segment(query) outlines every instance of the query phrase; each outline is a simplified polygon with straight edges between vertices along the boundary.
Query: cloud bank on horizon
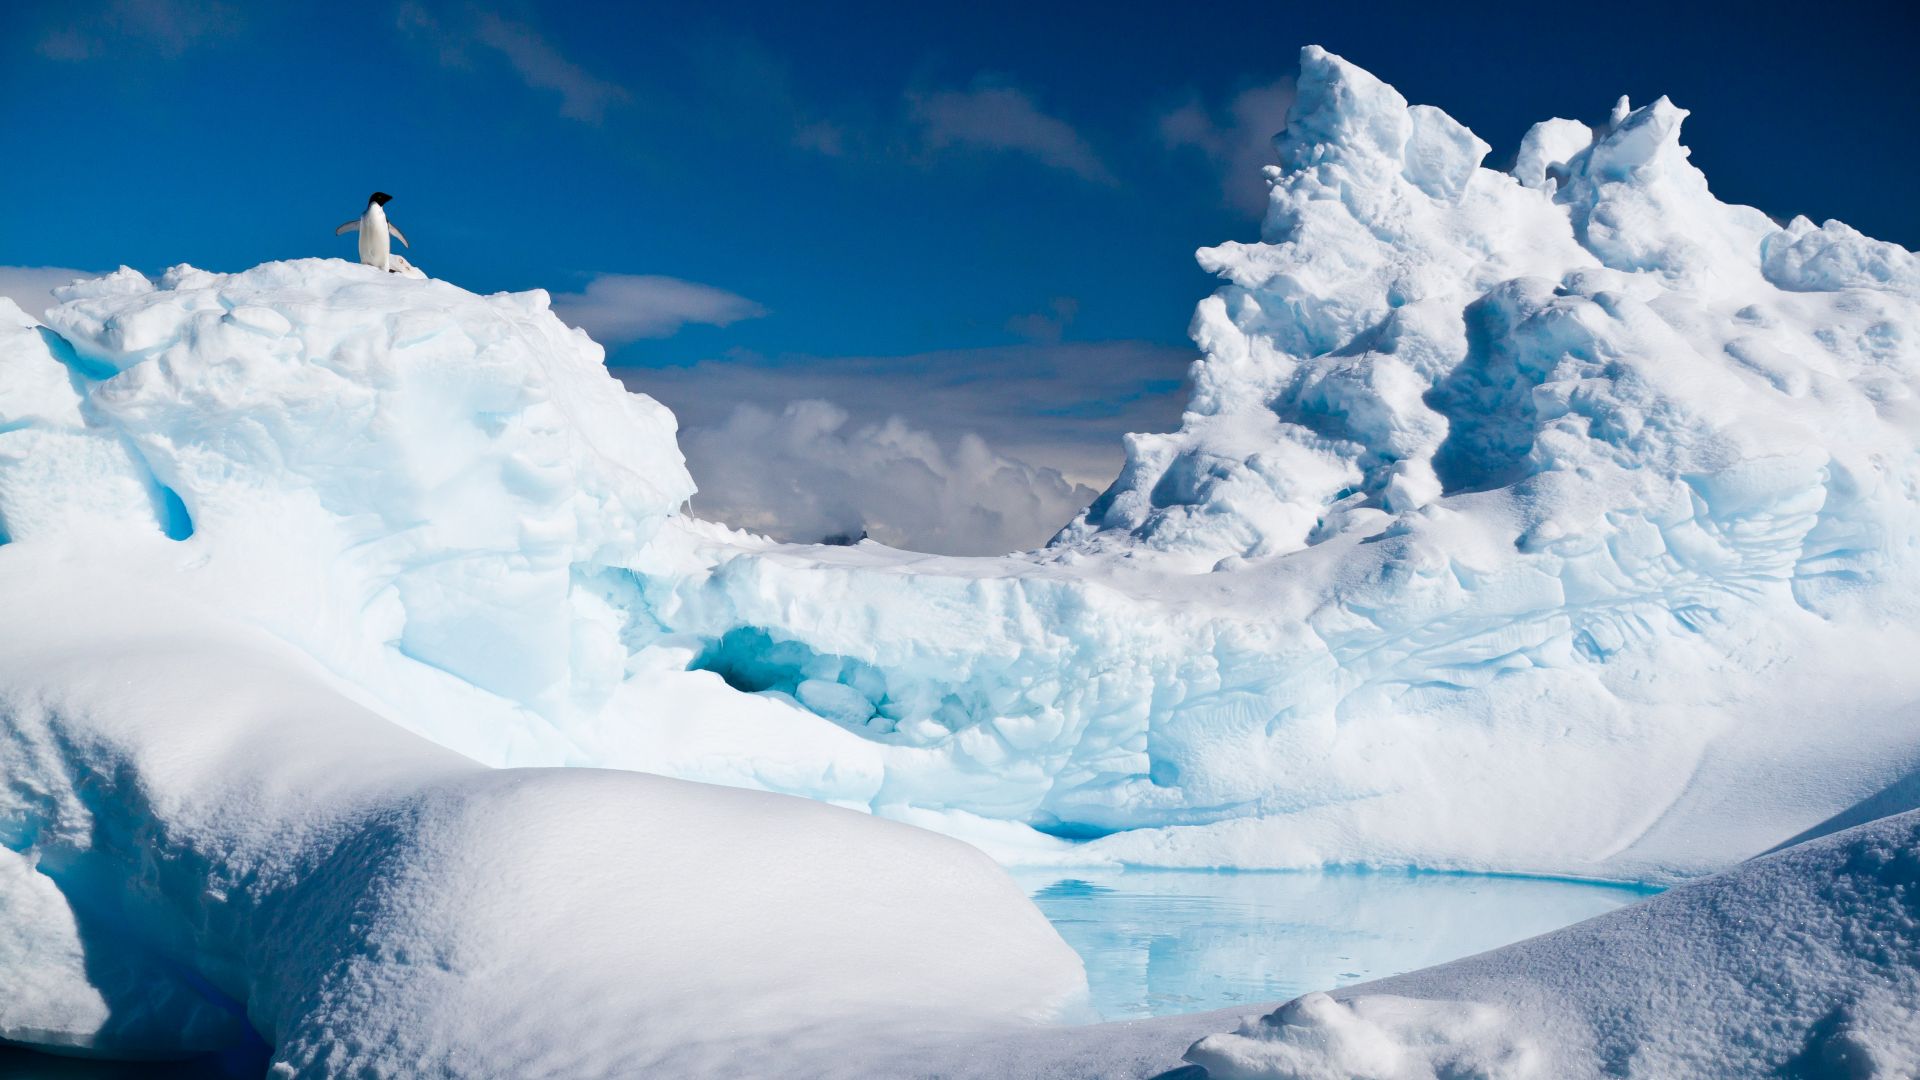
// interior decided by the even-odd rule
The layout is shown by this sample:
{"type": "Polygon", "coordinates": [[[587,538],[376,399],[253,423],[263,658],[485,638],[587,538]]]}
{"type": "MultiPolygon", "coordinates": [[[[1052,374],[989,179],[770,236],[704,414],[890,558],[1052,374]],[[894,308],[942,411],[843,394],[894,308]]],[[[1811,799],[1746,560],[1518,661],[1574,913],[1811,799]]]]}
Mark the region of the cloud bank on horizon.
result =
{"type": "Polygon", "coordinates": [[[52,290],[79,280],[100,276],[105,271],[89,271],[62,267],[40,266],[0,266],[0,295],[14,301],[27,314],[39,319],[55,302],[52,290]]]}
{"type": "MultiPolygon", "coordinates": [[[[688,367],[615,369],[629,388],[653,396],[673,409],[682,424],[681,445],[700,492],[693,501],[695,514],[797,542],[866,535],[889,545],[945,554],[998,554],[1042,545],[1114,477],[1122,460],[1121,431],[1167,431],[1178,424],[1192,350],[1146,342],[1058,341],[1058,322],[1046,322],[1028,342],[999,348],[871,357],[770,357],[741,352],[688,367]]],[[[1064,321],[1073,306],[1062,297],[1051,318],[1064,321]]]]}
{"type": "Polygon", "coordinates": [[[894,414],[879,422],[854,423],[848,410],[818,399],[792,401],[777,413],[753,404],[739,404],[722,424],[685,431],[681,446],[703,491],[692,501],[695,514],[784,540],[846,542],[869,538],[898,548],[954,554],[1000,555],[1040,545],[1099,493],[1094,488],[1069,482],[1056,468],[1034,466],[998,453],[979,435],[965,432],[951,447],[894,414]]]}

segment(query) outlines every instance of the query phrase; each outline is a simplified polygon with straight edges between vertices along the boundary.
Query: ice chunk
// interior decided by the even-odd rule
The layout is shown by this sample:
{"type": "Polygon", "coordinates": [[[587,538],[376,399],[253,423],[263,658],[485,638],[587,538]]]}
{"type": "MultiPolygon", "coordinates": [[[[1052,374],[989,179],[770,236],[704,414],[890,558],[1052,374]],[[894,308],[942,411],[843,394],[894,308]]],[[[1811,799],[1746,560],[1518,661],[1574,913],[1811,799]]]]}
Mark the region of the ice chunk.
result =
{"type": "Polygon", "coordinates": [[[1491,148],[1464,126],[1437,108],[1422,105],[1411,107],[1406,111],[1412,122],[1412,132],[1405,149],[1405,175],[1414,185],[1435,198],[1456,203],[1491,148]]]}
{"type": "Polygon", "coordinates": [[[1362,69],[1315,45],[1302,50],[1295,99],[1278,143],[1282,165],[1291,170],[1307,169],[1334,155],[1378,155],[1398,160],[1413,128],[1405,99],[1393,88],[1362,69]]]}
{"type": "Polygon", "coordinates": [[[1689,151],[1680,143],[1681,123],[1689,113],[1662,97],[1650,105],[1621,114],[1627,99],[1622,98],[1613,120],[1585,152],[1568,161],[1567,178],[1559,187],[1554,199],[1568,208],[1569,219],[1582,244],[1610,268],[1658,273],[1686,292],[1698,293],[1755,288],[1759,243],[1777,228],[1764,214],[1750,207],[1725,205],[1710,195],[1704,175],[1688,162],[1689,151]]]}
{"type": "Polygon", "coordinates": [[[1577,121],[1555,118],[1535,124],[1522,140],[1511,174],[1525,186],[1551,194],[1557,187],[1556,171],[1563,175],[1566,163],[1593,143],[1594,134],[1591,129],[1577,121]]]}
{"type": "Polygon", "coordinates": [[[1920,257],[1894,244],[1872,240],[1842,222],[1831,220],[1816,229],[1806,217],[1797,217],[1784,232],[1769,235],[1764,244],[1762,265],[1768,280],[1781,288],[1797,291],[1835,291],[1848,288],[1865,288],[1897,293],[1909,297],[1920,296],[1920,257]]]}

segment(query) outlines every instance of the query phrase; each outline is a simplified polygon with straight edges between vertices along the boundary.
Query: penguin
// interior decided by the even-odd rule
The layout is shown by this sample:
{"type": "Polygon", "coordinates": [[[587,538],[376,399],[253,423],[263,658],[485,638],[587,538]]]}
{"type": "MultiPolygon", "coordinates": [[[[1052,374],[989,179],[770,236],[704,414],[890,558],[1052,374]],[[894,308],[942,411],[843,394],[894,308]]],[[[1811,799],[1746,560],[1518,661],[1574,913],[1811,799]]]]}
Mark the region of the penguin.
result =
{"type": "Polygon", "coordinates": [[[392,264],[396,256],[391,256],[391,240],[398,240],[403,247],[411,247],[404,234],[388,220],[383,207],[393,196],[377,191],[370,196],[365,210],[359,218],[347,221],[336,228],[335,236],[358,230],[360,234],[358,244],[360,262],[390,272],[398,272],[392,264]]]}

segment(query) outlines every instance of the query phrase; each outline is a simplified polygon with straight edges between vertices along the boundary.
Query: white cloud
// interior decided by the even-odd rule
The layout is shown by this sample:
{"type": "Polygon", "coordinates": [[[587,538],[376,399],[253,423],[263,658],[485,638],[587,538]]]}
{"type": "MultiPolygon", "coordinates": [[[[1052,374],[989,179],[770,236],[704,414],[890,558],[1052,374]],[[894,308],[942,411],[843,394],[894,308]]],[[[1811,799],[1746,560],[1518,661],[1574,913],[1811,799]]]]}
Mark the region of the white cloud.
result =
{"type": "Polygon", "coordinates": [[[646,338],[669,337],[688,324],[723,326],[768,314],[762,306],[727,290],[666,276],[603,274],[591,280],[582,292],[557,294],[553,298],[554,311],[566,322],[587,331],[598,343],[611,346],[646,338]]]}
{"type": "Polygon", "coordinates": [[[1230,206],[1254,214],[1264,214],[1269,190],[1261,168],[1278,161],[1271,139],[1286,126],[1287,115],[1296,95],[1292,78],[1284,78],[1242,90],[1228,103],[1224,118],[1217,118],[1197,98],[1159,117],[1160,140],[1170,149],[1190,148],[1199,150],[1219,171],[1223,199],[1230,206]]]}
{"type": "Polygon", "coordinates": [[[798,400],[776,413],[750,404],[739,404],[721,425],[684,431],[681,444],[700,490],[693,503],[697,515],[800,542],[867,536],[895,547],[950,554],[1000,554],[1041,545],[1098,493],[1093,488],[1070,483],[1055,469],[1036,467],[994,452],[979,435],[963,434],[949,446],[896,416],[877,423],[853,423],[847,410],[823,400],[798,400]]]}
{"type": "Polygon", "coordinates": [[[630,388],[656,397],[674,410],[681,423],[680,443],[700,491],[692,501],[695,514],[799,542],[865,534],[895,547],[952,554],[996,554],[1041,546],[1113,479],[1121,462],[1124,432],[1169,430],[1180,423],[1192,350],[1135,341],[1047,342],[1074,313],[1075,303],[1064,296],[1031,317],[1050,326],[1031,344],[879,357],[758,356],[744,352],[689,367],[615,370],[630,388]]]}
{"type": "Polygon", "coordinates": [[[977,434],[997,455],[1063,474],[1069,483],[1103,488],[1115,475],[1122,458],[1121,436],[1128,431],[1166,431],[1178,425],[1185,400],[1185,376],[1193,356],[1192,349],[1133,341],[1034,344],[875,357],[758,356],[744,352],[687,367],[615,369],[629,388],[654,396],[674,410],[684,431],[723,427],[741,403],[778,415],[794,400],[830,400],[848,411],[854,428],[877,425],[897,416],[908,426],[951,440],[963,433],[977,434]]]}
{"type": "Polygon", "coordinates": [[[242,12],[232,5],[204,0],[109,0],[103,3],[77,3],[64,7],[65,20],[45,30],[35,48],[42,57],[58,61],[80,62],[135,52],[175,59],[197,46],[236,36],[245,21],[242,12]]]}
{"type": "Polygon", "coordinates": [[[434,48],[443,67],[470,69],[475,48],[497,53],[528,87],[560,94],[560,116],[598,126],[611,108],[631,102],[633,96],[626,87],[592,74],[566,56],[534,28],[489,12],[479,12],[456,23],[443,23],[426,6],[410,0],[399,8],[398,27],[434,48]]]}
{"type": "Polygon", "coordinates": [[[1020,345],[885,357],[762,357],[745,353],[688,367],[615,370],[628,386],[667,403],[681,420],[681,443],[701,492],[694,498],[695,513],[786,538],[811,540],[866,531],[881,541],[910,549],[972,554],[1009,552],[1041,545],[1117,474],[1125,431],[1168,431],[1179,424],[1192,350],[1146,342],[1110,341],[1020,345]]]}
{"type": "Polygon", "coordinates": [[[916,128],[921,145],[926,151],[935,152],[954,147],[989,149],[1023,154],[1051,167],[1061,169],[1097,183],[1112,184],[1116,179],[1092,148],[1067,122],[1042,112],[1027,93],[1009,86],[977,85],[972,89],[909,94],[909,119],[916,128]]]}
{"type": "Polygon", "coordinates": [[[103,272],[53,267],[0,266],[0,295],[10,298],[28,314],[36,319],[42,318],[46,310],[55,303],[51,290],[81,279],[97,277],[103,272]]]}

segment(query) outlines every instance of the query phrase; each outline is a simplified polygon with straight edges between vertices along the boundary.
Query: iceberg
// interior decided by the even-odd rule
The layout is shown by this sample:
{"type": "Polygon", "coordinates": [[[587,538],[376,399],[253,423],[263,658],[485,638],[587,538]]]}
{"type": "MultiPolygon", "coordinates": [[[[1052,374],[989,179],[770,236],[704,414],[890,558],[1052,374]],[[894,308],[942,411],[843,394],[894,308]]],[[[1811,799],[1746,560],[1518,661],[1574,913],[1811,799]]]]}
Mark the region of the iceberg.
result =
{"type": "MultiPolygon", "coordinates": [[[[1768,850],[1897,784],[1920,756],[1916,556],[1920,551],[1920,258],[1837,223],[1788,222],[1716,200],[1680,141],[1682,109],[1621,102],[1604,126],[1550,119],[1526,136],[1511,173],[1485,168],[1486,142],[1329,52],[1307,49],[1259,240],[1199,252],[1223,285],[1195,311],[1193,394],[1179,431],[1130,436],[1120,477],[1044,549],[1003,558],[932,557],[878,545],[793,546],[695,519],[671,413],[609,377],[600,347],[553,316],[545,292],[478,296],[445,282],[308,258],[227,274],[177,266],[155,281],[129,270],[64,288],[42,323],[0,301],[0,592],[22,613],[0,649],[0,970],[21,992],[0,1006],[0,1040],[113,1056],[186,1055],[259,1034],[283,1073],[722,1071],[784,1053],[798,1074],[854,1069],[853,1042],[945,1047],[915,1066],[960,1074],[965,1034],[1078,1015],[1081,965],[983,849],[1006,863],[1262,868],[1425,867],[1683,882],[1768,850]]],[[[1512,1055],[1532,1021],[1481,983],[1410,980],[1403,994],[1307,1000],[1207,1059],[1230,1071],[1314,1045],[1472,1046],[1512,1055]]],[[[1831,844],[1750,864],[1831,868],[1831,844]]],[[[1707,883],[1644,908],[1674,913],[1732,886],[1707,883]]]]}
{"type": "MultiPolygon", "coordinates": [[[[1195,312],[1193,394],[1180,431],[1129,437],[1122,475],[1044,551],[1004,560],[935,559],[866,545],[846,551],[779,546],[677,519],[607,596],[645,628],[635,648],[818,717],[863,739],[857,775],[795,790],[964,834],[1012,859],[1273,867],[1358,863],[1681,880],[1766,849],[1888,782],[1919,751],[1912,656],[1920,259],[1836,223],[1777,225],[1758,211],[1717,201],[1679,139],[1684,112],[1665,100],[1616,112],[1602,128],[1553,119],[1529,132],[1512,174],[1484,168],[1485,142],[1325,50],[1307,49],[1260,240],[1202,249],[1199,259],[1226,283],[1195,312]]],[[[752,742],[710,724],[706,735],[736,748],[752,742]]],[[[697,768],[684,742],[669,767],[697,768]]]]}

